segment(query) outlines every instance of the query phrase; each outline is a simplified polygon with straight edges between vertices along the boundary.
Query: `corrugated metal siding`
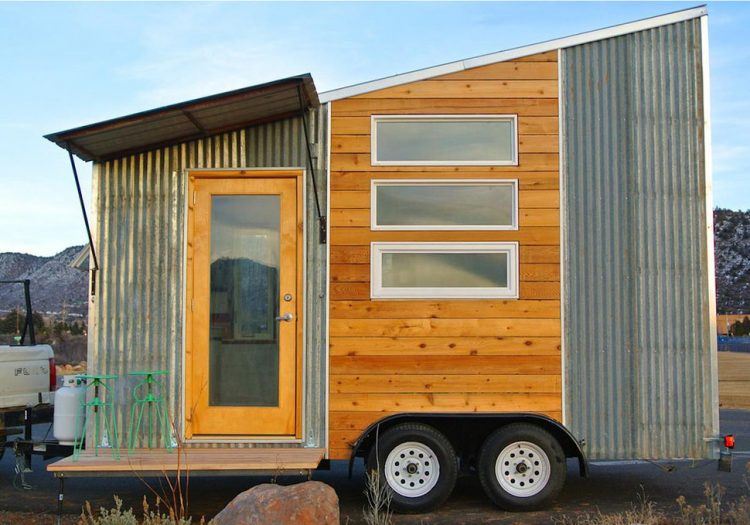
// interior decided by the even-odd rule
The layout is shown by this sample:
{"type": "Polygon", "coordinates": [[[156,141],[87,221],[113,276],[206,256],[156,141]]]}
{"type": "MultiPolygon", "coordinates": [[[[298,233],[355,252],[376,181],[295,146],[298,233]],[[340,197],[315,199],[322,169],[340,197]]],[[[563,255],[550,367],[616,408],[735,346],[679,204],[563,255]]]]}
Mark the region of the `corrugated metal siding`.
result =
{"type": "MultiPolygon", "coordinates": [[[[95,235],[100,261],[97,289],[90,312],[89,367],[92,373],[117,374],[121,378],[116,382],[117,418],[121,434],[125,434],[133,382],[126,379],[128,371],[148,369],[169,370],[166,393],[171,418],[180,423],[183,325],[185,198],[187,183],[184,171],[192,168],[307,167],[304,133],[301,118],[291,118],[103,163],[94,167],[94,214],[96,218],[95,235]]],[[[307,174],[307,231],[306,242],[307,272],[304,433],[306,446],[323,446],[325,437],[325,313],[323,300],[325,289],[325,245],[320,245],[310,170],[307,174]]],[[[317,142],[316,174],[321,205],[325,210],[325,163],[322,154],[326,119],[322,109],[310,113],[309,125],[312,140],[317,142]]]]}
{"type": "Polygon", "coordinates": [[[706,229],[706,196],[700,19],[696,19],[562,50],[564,260],[565,385],[566,423],[577,437],[587,439],[586,453],[595,459],[708,457],[716,448],[703,439],[717,434],[716,370],[712,365],[706,229]]]}

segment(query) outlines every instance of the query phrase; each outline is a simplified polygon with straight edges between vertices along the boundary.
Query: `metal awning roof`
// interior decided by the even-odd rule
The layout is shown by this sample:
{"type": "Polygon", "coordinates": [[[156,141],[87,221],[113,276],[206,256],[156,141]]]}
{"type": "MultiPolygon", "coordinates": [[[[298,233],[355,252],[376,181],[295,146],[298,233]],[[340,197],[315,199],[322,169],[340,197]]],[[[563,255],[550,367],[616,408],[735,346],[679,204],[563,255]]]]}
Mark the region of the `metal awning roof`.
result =
{"type": "Polygon", "coordinates": [[[167,106],[47,135],[46,138],[86,161],[100,161],[167,146],[294,115],[300,113],[300,94],[303,107],[318,106],[319,101],[311,74],[304,74],[167,106]]]}

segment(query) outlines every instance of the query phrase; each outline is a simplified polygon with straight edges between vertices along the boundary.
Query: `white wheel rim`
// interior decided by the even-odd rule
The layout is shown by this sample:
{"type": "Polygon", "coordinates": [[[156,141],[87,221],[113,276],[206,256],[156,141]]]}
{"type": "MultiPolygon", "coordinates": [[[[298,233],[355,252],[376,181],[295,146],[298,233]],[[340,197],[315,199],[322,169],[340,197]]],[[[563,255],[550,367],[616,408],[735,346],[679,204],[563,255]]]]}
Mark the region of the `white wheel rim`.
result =
{"type": "Polygon", "coordinates": [[[551,463],[546,453],[536,444],[524,441],[520,441],[509,444],[501,451],[496,460],[495,469],[496,477],[502,489],[513,496],[520,497],[530,497],[537,494],[545,488],[549,481],[551,470],[551,463]]]}
{"type": "Polygon", "coordinates": [[[430,492],[438,482],[440,471],[439,461],[431,448],[421,442],[405,442],[393,448],[386,458],[384,468],[386,481],[393,491],[402,496],[416,498],[424,495],[430,492]]]}

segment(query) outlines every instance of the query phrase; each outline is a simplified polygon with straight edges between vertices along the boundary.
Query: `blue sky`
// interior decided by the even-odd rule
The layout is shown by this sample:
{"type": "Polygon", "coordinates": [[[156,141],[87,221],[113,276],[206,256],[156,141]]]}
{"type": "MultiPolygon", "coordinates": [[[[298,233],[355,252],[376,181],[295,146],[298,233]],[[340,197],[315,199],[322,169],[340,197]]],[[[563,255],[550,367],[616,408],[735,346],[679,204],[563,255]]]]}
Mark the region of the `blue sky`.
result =
{"type": "MultiPolygon", "coordinates": [[[[307,3],[0,3],[0,218],[0,250],[49,255],[86,239],[66,153],[42,138],[43,134],[188,99],[304,72],[312,73],[320,91],[432,65],[651,16],[698,5],[684,2],[602,3],[446,3],[307,3]]],[[[712,90],[715,205],[737,209],[750,209],[746,167],[750,149],[750,97],[746,96],[750,79],[750,47],[747,43],[747,29],[750,25],[750,4],[723,2],[709,4],[712,90]]],[[[91,166],[79,163],[88,204],[91,166]]]]}

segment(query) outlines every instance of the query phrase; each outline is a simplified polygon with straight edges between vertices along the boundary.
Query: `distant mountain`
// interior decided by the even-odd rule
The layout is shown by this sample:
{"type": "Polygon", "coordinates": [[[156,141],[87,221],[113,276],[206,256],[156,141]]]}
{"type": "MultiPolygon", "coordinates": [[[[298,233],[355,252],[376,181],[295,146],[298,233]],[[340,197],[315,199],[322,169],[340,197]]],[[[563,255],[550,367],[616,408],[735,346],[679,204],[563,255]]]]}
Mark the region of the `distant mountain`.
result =
{"type": "MultiPolygon", "coordinates": [[[[43,312],[60,312],[66,309],[70,313],[86,314],[87,310],[87,291],[88,273],[69,266],[84,246],[72,246],[51,257],[44,257],[12,252],[0,253],[0,280],[13,280],[30,279],[33,310],[43,312]]],[[[24,308],[23,289],[21,285],[0,285],[0,310],[9,310],[17,307],[24,308]]]]}
{"type": "Polygon", "coordinates": [[[744,211],[736,211],[717,208],[714,212],[714,220],[716,263],[717,307],[718,313],[750,313],[750,210],[744,211]]]}

